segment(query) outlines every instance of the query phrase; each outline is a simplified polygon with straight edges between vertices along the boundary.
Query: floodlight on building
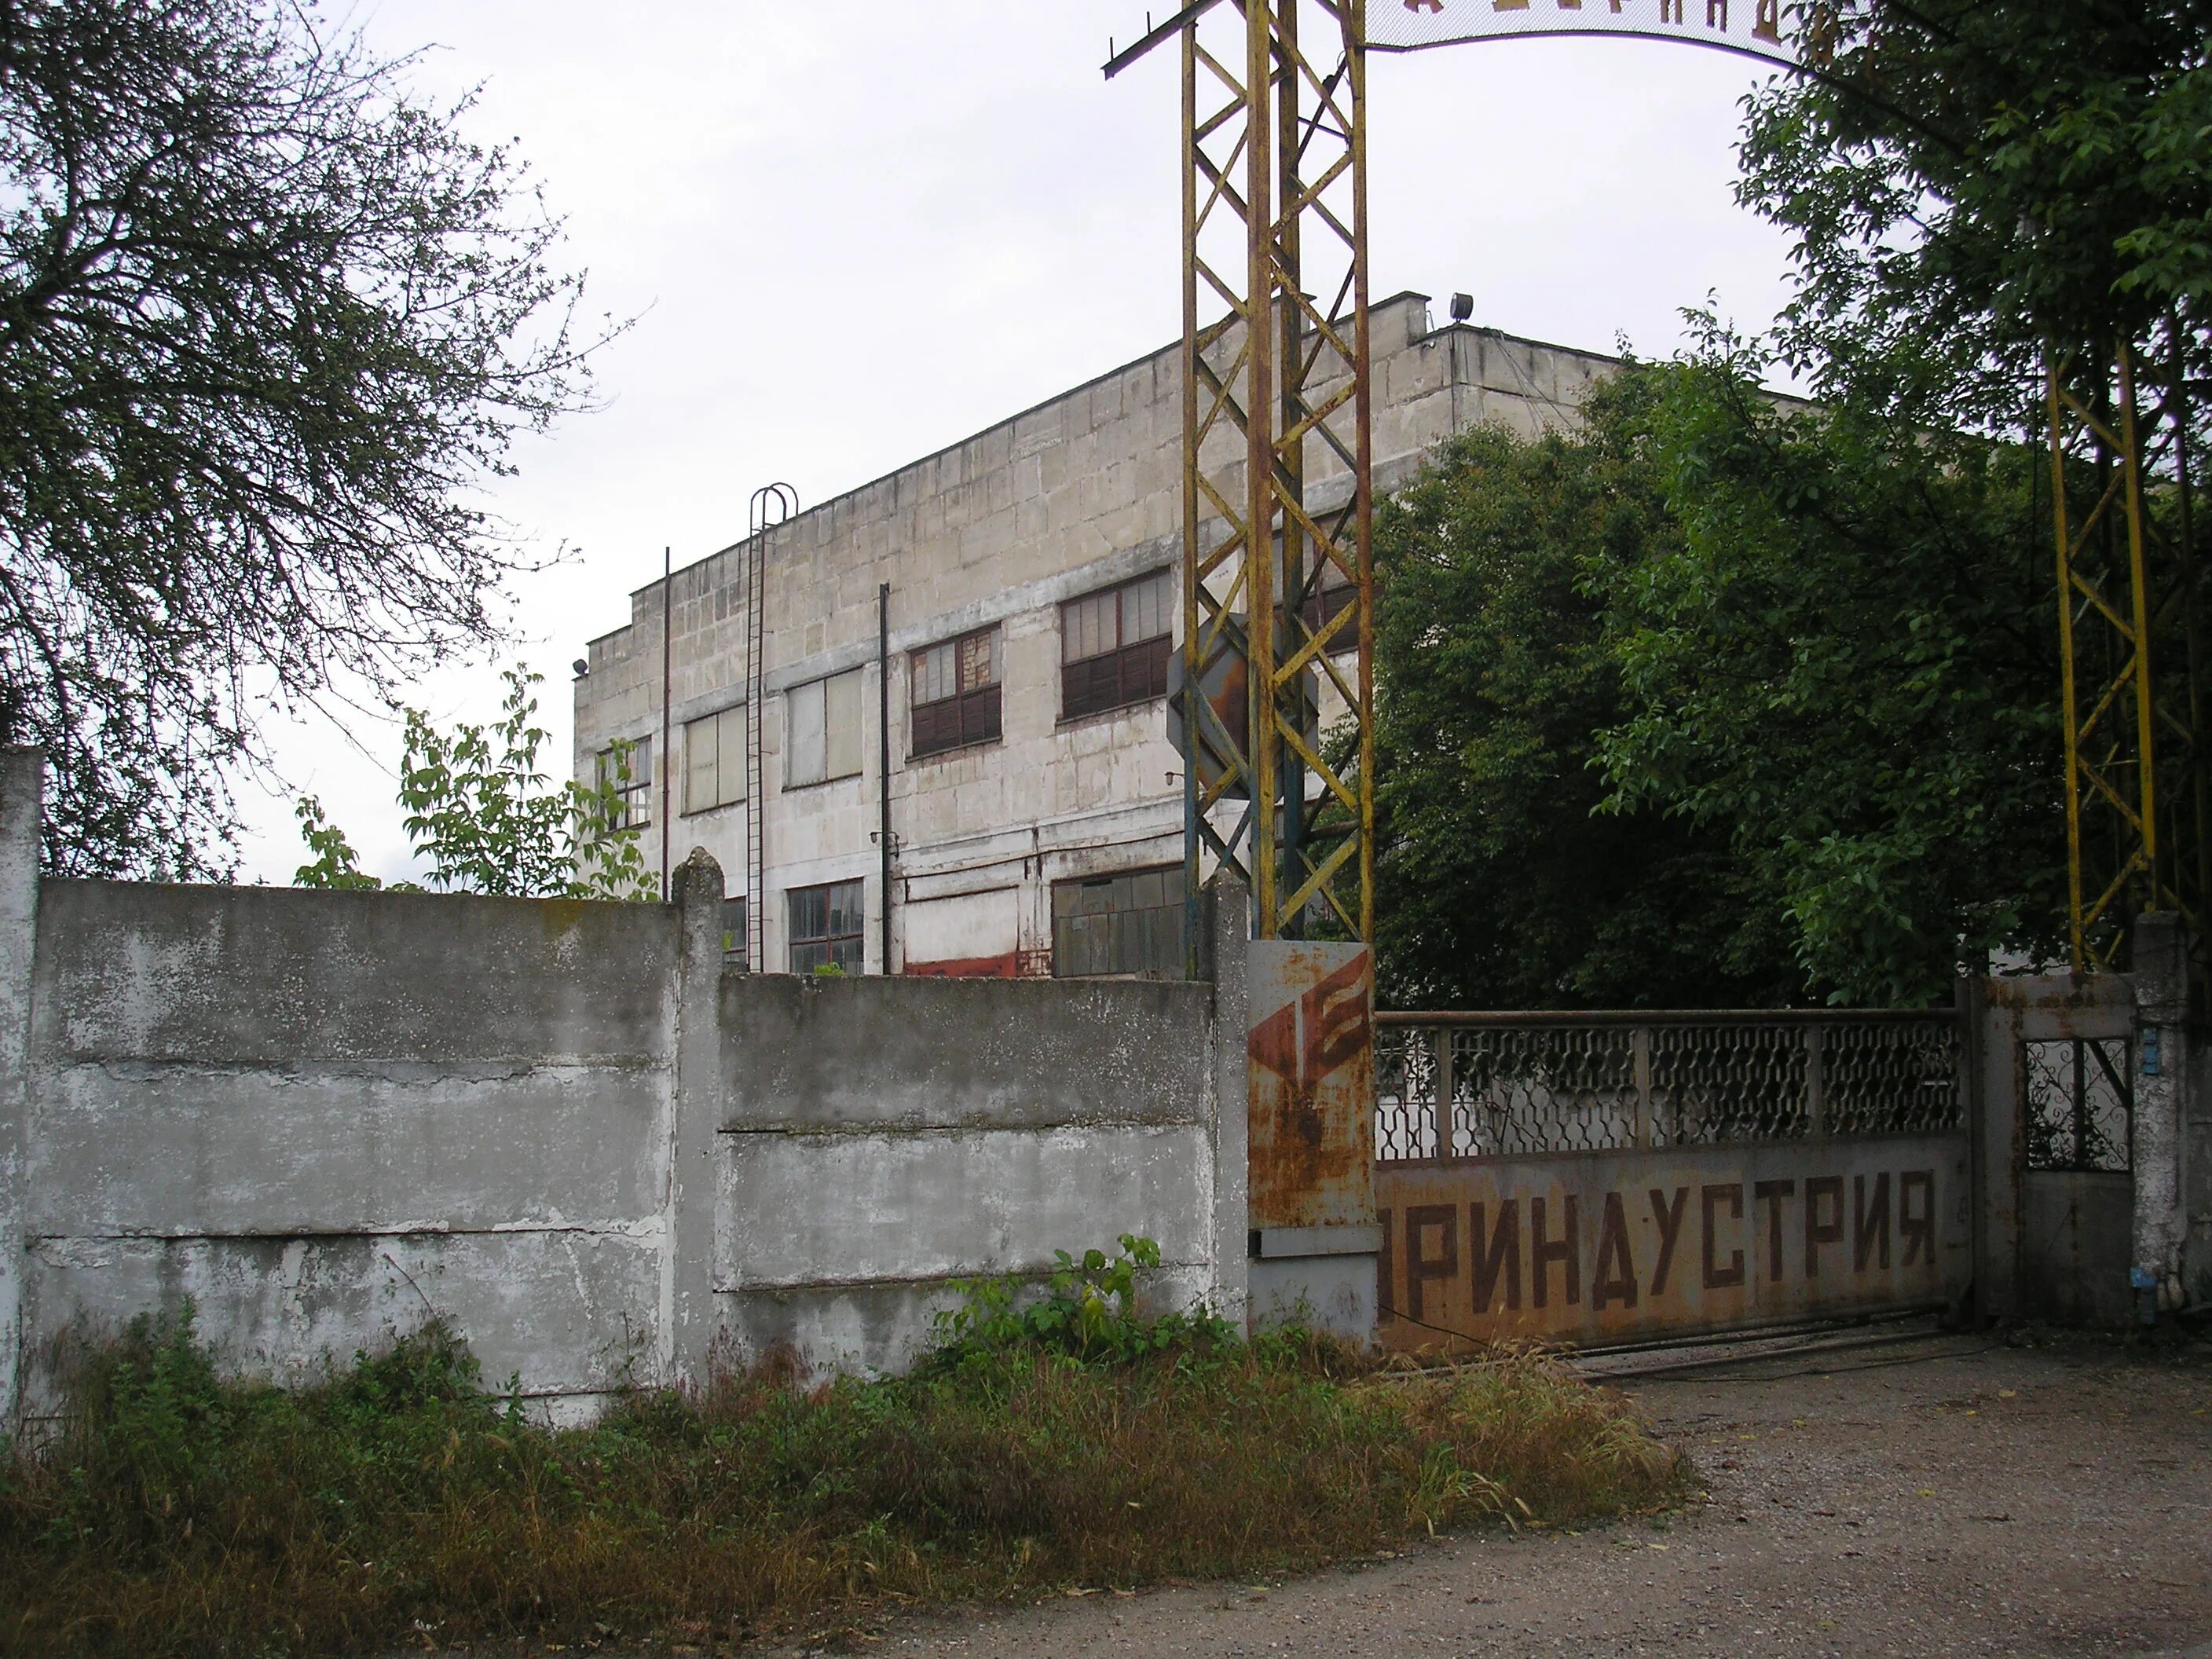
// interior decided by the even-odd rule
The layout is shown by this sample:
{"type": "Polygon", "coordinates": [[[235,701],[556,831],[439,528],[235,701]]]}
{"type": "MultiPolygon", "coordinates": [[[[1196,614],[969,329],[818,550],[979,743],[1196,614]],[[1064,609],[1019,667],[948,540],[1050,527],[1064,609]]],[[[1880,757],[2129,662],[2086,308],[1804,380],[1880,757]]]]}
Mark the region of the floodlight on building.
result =
{"type": "Polygon", "coordinates": [[[1449,314],[1454,323],[1467,323],[1472,317],[1474,305],[1473,295],[1463,292],[1455,292],[1449,298],[1449,314]]]}
{"type": "Polygon", "coordinates": [[[572,665],[574,678],[580,679],[588,676],[590,670],[588,660],[583,658],[574,659],[572,665]]]}

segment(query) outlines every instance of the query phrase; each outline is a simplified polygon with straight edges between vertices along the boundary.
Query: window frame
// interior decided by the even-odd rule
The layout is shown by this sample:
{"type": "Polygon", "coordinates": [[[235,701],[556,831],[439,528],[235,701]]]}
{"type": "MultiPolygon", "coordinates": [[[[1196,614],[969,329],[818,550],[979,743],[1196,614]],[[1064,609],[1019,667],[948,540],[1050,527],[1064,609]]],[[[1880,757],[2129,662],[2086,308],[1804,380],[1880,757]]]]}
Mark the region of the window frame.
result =
{"type": "Polygon", "coordinates": [[[1341,573],[1332,565],[1323,571],[1321,585],[1299,607],[1300,619],[1309,637],[1328,629],[1330,636],[1322,649],[1328,655],[1337,656],[1357,651],[1358,644],[1357,607],[1358,584],[1342,579],[1341,573]]]}
{"type": "Polygon", "coordinates": [[[866,912],[864,878],[851,878],[786,889],[787,960],[791,974],[811,975],[819,965],[834,963],[850,976],[865,973],[866,912]],[[801,934],[799,925],[798,903],[819,895],[823,902],[823,932],[801,934]],[[842,929],[835,926],[839,915],[838,895],[848,889],[853,896],[846,911],[850,926],[842,929]],[[821,957],[800,966],[801,951],[821,950],[821,957]],[[848,952],[841,952],[840,946],[848,947],[848,952]],[[849,962],[840,957],[849,953],[849,962]]]}
{"type": "Polygon", "coordinates": [[[1174,631],[1175,571],[1165,566],[1060,602],[1060,724],[1158,699],[1166,695],[1174,631]],[[1079,659],[1067,654],[1076,634],[1070,621],[1076,608],[1111,596],[1115,601],[1115,646],[1079,659]],[[1133,639],[1128,637],[1127,610],[1130,596],[1155,581],[1164,588],[1161,630],[1133,639]]]}
{"type": "MultiPolygon", "coordinates": [[[[1184,902],[1181,889],[1186,868],[1179,862],[1099,872],[1058,879],[1051,883],[1052,975],[1058,979],[1105,978],[1182,979],[1184,973],[1181,924],[1184,902]],[[1062,926],[1082,916],[1145,918],[1161,915],[1165,922],[1135,921],[1141,959],[1135,966],[1117,965],[1075,972],[1069,960],[1074,954],[1062,926]],[[1173,877],[1175,894],[1163,903],[1090,912],[1063,912],[1060,892],[1137,882],[1148,876],[1173,877]],[[1169,942],[1155,951],[1151,929],[1164,927],[1169,942]]],[[[1108,959],[1112,963],[1120,930],[1109,929],[1108,959]]]]}
{"type": "Polygon", "coordinates": [[[789,686],[784,692],[785,713],[782,788],[786,791],[815,787],[863,775],[866,760],[866,731],[865,666],[858,665],[789,686]],[[822,701],[823,772],[820,776],[799,778],[793,775],[793,763],[797,752],[797,702],[801,694],[815,691],[822,701]],[[853,763],[848,770],[831,770],[830,686],[835,683],[849,679],[854,686],[855,714],[853,763]]]}
{"type": "Polygon", "coordinates": [[[604,787],[611,781],[611,763],[618,750],[626,747],[633,767],[641,756],[643,763],[632,772],[631,781],[616,790],[622,805],[617,820],[611,827],[617,833],[651,827],[653,822],[653,756],[654,740],[652,733],[637,738],[617,739],[594,753],[594,787],[604,787]]]}
{"type": "Polygon", "coordinates": [[[734,967],[743,971],[750,971],[749,895],[740,894],[724,897],[720,915],[723,922],[721,960],[725,967],[734,967]]]}
{"type": "Polygon", "coordinates": [[[915,648],[908,652],[908,760],[920,760],[1003,739],[1003,625],[996,623],[915,648]],[[924,659],[942,649],[953,652],[953,692],[926,702],[916,701],[916,691],[924,659]],[[988,641],[991,679],[972,690],[961,690],[964,653],[970,643],[988,641]],[[924,742],[925,715],[933,726],[950,714],[951,735],[924,742]]]}
{"type": "Polygon", "coordinates": [[[745,802],[748,792],[748,769],[744,750],[750,735],[745,703],[741,702],[684,722],[685,769],[683,805],[680,816],[688,817],[745,802]],[[693,781],[697,771],[693,761],[693,749],[696,728],[712,722],[715,725],[717,798],[702,805],[692,799],[693,781]],[[721,751],[725,722],[734,718],[739,737],[735,794],[725,793],[721,751]]]}

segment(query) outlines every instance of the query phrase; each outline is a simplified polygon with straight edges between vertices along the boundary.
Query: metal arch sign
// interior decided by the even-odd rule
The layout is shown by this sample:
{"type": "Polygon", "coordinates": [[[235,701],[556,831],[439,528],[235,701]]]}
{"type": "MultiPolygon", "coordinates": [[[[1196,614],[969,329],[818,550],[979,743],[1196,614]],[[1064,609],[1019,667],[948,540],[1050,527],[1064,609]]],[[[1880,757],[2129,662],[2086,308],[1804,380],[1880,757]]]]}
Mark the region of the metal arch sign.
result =
{"type": "MultiPolygon", "coordinates": [[[[1829,58],[1846,0],[1367,0],[1361,45],[1370,50],[1395,53],[1504,39],[1606,35],[1674,41],[1740,53],[1787,67],[1819,72],[1829,58]]],[[[1219,0],[1192,0],[1163,22],[1152,24],[1135,43],[1116,51],[1111,42],[1105,73],[1109,79],[1213,9],[1219,0]]]]}
{"type": "Polygon", "coordinates": [[[1809,49],[1823,31],[1813,9],[1796,0],[1371,0],[1367,9],[1366,45],[1375,51],[1403,52],[1505,38],[1607,35],[1668,40],[1739,52],[1796,68],[1819,54],[1809,49]]]}

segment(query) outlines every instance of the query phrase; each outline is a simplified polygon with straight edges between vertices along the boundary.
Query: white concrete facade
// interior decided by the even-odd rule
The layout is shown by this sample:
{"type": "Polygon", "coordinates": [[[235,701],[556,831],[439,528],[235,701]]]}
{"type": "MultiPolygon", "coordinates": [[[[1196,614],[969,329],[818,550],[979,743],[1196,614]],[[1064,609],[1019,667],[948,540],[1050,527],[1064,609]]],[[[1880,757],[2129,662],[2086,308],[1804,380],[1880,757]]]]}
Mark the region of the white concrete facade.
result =
{"type": "MultiPolygon", "coordinates": [[[[864,884],[866,971],[1052,974],[1054,884],[1181,863],[1181,758],[1167,738],[1164,696],[1071,718],[1063,708],[1063,605],[1180,562],[1182,515],[1179,347],[1170,345],[869,484],[799,514],[771,533],[765,552],[762,782],[768,902],[761,908],[762,969],[792,969],[789,892],[835,881],[864,884]],[[1000,732],[986,741],[918,758],[912,754],[912,655],[917,649],[995,627],[1000,732]],[[823,782],[787,785],[787,731],[793,691],[848,670],[860,675],[859,772],[823,782]],[[884,962],[878,591],[888,582],[891,960],[884,962]]],[[[618,740],[651,739],[653,749],[649,860],[658,860],[665,811],[672,865],[702,846],[723,866],[733,895],[747,891],[746,801],[686,811],[686,726],[744,702],[748,544],[737,544],[633,593],[629,624],[593,641],[574,691],[576,775],[590,780],[597,755],[618,740]],[[667,619],[668,744],[663,745],[664,601],[674,607],[667,619]]],[[[1491,421],[1528,433],[1573,424],[1588,387],[1617,360],[1462,325],[1432,329],[1425,295],[1405,293],[1377,304],[1371,313],[1377,488],[1392,488],[1451,431],[1491,421]]],[[[1316,495],[1325,501],[1332,480],[1316,464],[1316,495]]]]}

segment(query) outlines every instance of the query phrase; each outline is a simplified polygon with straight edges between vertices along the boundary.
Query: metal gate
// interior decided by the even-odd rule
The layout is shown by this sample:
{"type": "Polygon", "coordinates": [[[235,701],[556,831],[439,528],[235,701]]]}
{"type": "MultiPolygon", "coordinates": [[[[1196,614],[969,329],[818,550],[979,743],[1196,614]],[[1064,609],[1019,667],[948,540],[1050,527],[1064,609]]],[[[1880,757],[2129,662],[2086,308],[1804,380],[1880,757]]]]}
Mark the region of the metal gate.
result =
{"type": "Polygon", "coordinates": [[[1987,1175],[1982,1241],[1983,1308],[1993,1316],[2117,1326],[2133,1317],[2136,1083],[2145,1066],[2136,1030],[2136,986],[2126,976],[2053,975],[1988,981],[1980,991],[1980,1161],[1987,1175]]]}
{"type": "Polygon", "coordinates": [[[1972,1279],[1973,1229],[1961,1016],[1947,1012],[1377,1013],[1376,1200],[1382,1241],[1376,1267],[1381,1341],[1397,1350],[1538,1337],[1591,1346],[1797,1320],[1948,1305],[1963,1297],[1972,1279]]]}

